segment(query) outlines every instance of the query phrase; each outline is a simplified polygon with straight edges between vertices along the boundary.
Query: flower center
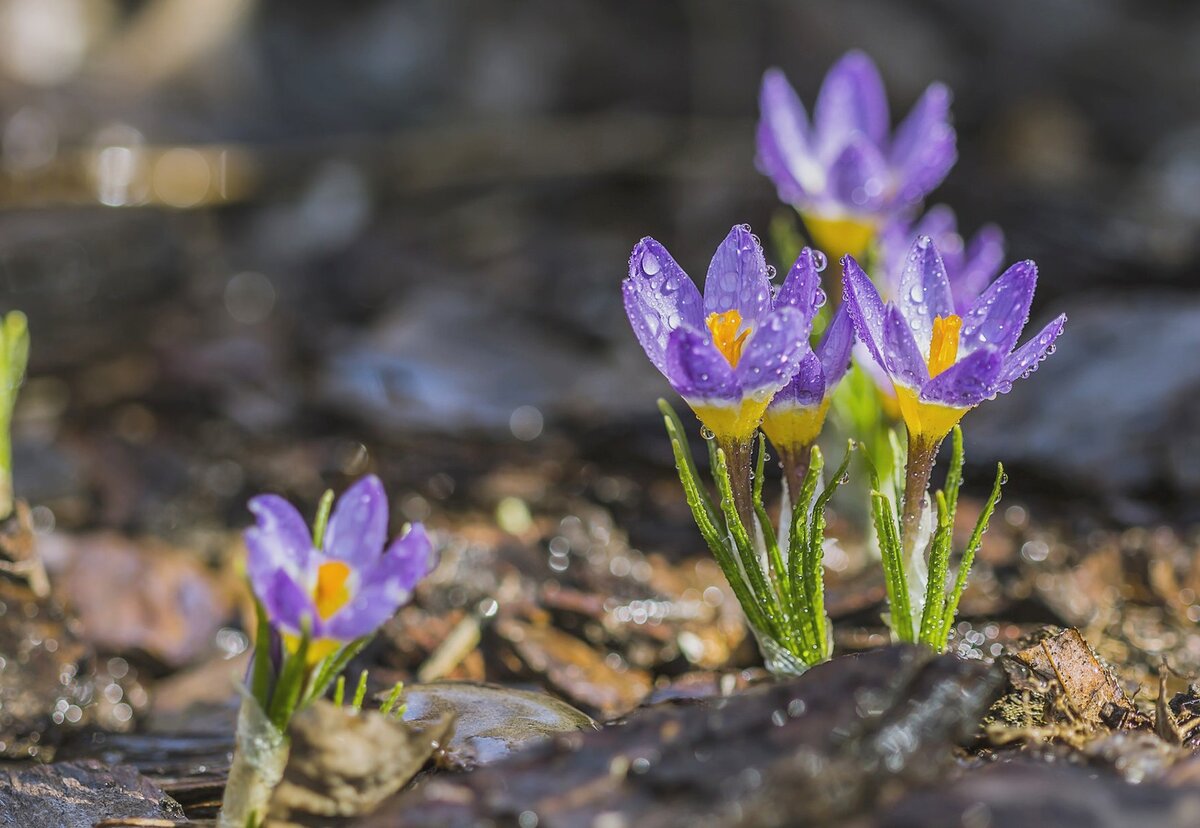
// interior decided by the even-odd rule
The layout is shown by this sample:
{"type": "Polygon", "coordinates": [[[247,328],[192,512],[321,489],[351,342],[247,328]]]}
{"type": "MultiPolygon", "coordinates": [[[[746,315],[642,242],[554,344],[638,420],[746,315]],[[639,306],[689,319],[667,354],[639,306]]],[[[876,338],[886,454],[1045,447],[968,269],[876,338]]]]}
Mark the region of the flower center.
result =
{"type": "Polygon", "coordinates": [[[736,367],[741,358],[743,345],[750,332],[749,328],[742,330],[742,319],[738,310],[734,309],[721,313],[713,313],[708,316],[706,323],[713,337],[714,344],[718,350],[726,359],[732,367],[736,367]]]}
{"type": "Polygon", "coordinates": [[[961,317],[957,315],[950,315],[946,317],[937,316],[934,321],[928,361],[928,371],[931,378],[935,377],[954,365],[957,359],[962,321],[961,317]]]}
{"type": "Polygon", "coordinates": [[[347,582],[351,573],[350,566],[340,561],[329,561],[318,566],[317,581],[313,596],[318,614],[322,620],[327,620],[350,600],[350,592],[347,582]]]}

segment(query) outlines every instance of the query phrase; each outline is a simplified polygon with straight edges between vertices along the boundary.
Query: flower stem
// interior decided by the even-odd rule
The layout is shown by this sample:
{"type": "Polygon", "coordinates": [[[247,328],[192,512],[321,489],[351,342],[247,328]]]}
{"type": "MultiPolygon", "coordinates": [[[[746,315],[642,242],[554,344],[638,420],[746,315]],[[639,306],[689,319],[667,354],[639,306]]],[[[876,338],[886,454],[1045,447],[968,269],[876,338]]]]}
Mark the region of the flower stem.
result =
{"type": "Polygon", "coordinates": [[[754,511],[751,482],[751,464],[752,440],[722,439],[717,443],[725,455],[728,467],[735,508],[747,531],[752,533],[754,525],[754,511]]]}
{"type": "Polygon", "coordinates": [[[793,446],[779,449],[780,453],[781,463],[787,484],[790,503],[794,506],[801,491],[811,462],[812,453],[811,444],[802,446],[793,446]]]}
{"type": "Polygon", "coordinates": [[[908,444],[908,455],[905,473],[905,489],[902,507],[901,528],[903,556],[904,561],[911,561],[913,557],[932,470],[942,439],[933,440],[910,434],[908,444]]]}

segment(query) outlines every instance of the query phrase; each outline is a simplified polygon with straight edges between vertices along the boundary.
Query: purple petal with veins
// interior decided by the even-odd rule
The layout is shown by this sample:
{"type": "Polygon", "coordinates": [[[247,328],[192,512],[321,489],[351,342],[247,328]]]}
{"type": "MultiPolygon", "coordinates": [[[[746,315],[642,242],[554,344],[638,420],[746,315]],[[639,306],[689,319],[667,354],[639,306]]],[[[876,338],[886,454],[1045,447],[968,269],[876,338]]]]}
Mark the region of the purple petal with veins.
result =
{"type": "Polygon", "coordinates": [[[672,331],[683,325],[699,328],[704,326],[703,300],[696,286],[660,243],[647,236],[634,247],[629,264],[629,276],[622,285],[625,309],[635,335],[653,364],[665,375],[667,342],[672,331]]]}
{"type": "Polygon", "coordinates": [[[963,318],[962,337],[963,347],[969,352],[981,347],[995,347],[1005,356],[1013,349],[1027,321],[1037,281],[1037,268],[1033,262],[1028,260],[1012,265],[986,290],[982,293],[963,318]]]}
{"type": "Polygon", "coordinates": [[[338,498],[327,527],[323,544],[325,553],[331,558],[340,560],[358,567],[372,562],[380,556],[387,538],[388,518],[388,503],[381,481],[374,475],[368,475],[356,482],[338,498]]]}
{"type": "Polygon", "coordinates": [[[747,225],[735,225],[713,255],[706,277],[704,288],[704,313],[706,318],[711,314],[735,310],[740,314],[743,325],[754,329],[770,310],[772,297],[770,279],[761,245],[747,225]]]}

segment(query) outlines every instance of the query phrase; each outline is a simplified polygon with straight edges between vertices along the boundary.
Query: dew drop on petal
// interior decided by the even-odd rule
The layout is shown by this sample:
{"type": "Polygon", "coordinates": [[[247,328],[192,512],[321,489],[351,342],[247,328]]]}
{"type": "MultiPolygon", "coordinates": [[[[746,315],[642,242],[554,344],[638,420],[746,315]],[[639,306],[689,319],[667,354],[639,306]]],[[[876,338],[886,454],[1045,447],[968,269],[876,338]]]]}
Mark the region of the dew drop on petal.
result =
{"type": "Polygon", "coordinates": [[[641,266],[644,273],[649,276],[657,274],[661,269],[661,265],[657,258],[647,250],[643,254],[641,260],[641,266]]]}
{"type": "Polygon", "coordinates": [[[823,271],[827,265],[827,257],[822,251],[813,249],[811,252],[815,270],[819,272],[823,271]]]}

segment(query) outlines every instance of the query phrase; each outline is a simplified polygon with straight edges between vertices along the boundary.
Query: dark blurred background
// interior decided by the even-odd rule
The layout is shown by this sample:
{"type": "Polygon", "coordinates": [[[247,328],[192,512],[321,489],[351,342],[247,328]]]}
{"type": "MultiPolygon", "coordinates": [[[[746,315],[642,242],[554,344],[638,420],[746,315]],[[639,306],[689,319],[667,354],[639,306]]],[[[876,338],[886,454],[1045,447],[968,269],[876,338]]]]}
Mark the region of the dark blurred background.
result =
{"type": "Polygon", "coordinates": [[[108,525],[161,532],[244,523],[244,497],[266,487],[308,500],[370,467],[383,474],[407,517],[558,485],[636,511],[646,479],[670,482],[671,462],[652,401],[669,390],[641,353],[625,322],[618,294],[630,246],[647,233],[661,239],[695,277],[732,223],[748,222],[763,233],[782,207],[753,165],[757,86],[764,68],[781,65],[810,106],[825,69],[848,48],[863,48],[880,64],[897,118],[933,79],[953,87],[961,161],[933,199],[953,204],[966,231],[996,220],[1009,236],[1009,259],[1036,258],[1042,271],[1034,322],[1063,310],[1072,317],[1057,352],[1034,377],[966,419],[970,459],[1003,458],[1016,468],[1009,496],[1090,510],[1103,521],[1193,520],[1200,507],[1200,5],[1126,0],[749,2],[612,0],[283,2],[279,0],[0,0],[0,254],[4,306],[29,313],[34,345],[30,380],[18,410],[17,484],[45,526],[108,525]]]}

